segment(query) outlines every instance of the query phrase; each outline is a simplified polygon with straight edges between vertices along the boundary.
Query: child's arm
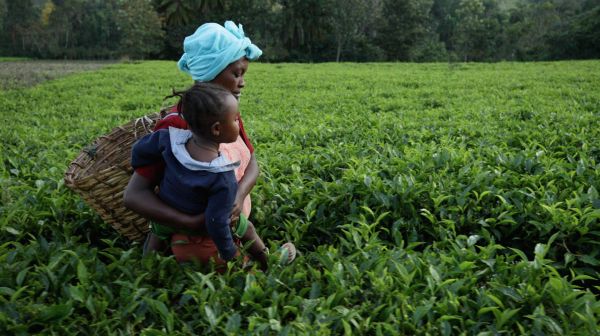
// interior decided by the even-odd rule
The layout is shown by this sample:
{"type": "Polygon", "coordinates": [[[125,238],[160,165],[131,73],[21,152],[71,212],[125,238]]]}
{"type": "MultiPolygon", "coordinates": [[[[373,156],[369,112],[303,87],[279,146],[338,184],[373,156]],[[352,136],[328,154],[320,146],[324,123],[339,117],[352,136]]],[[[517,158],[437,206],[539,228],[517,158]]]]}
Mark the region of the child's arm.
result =
{"type": "Polygon", "coordinates": [[[217,174],[218,181],[213,184],[205,212],[205,222],[208,233],[213,240],[218,249],[219,255],[223,260],[230,260],[236,256],[237,252],[237,248],[234,243],[230,227],[230,216],[235,196],[231,189],[235,187],[235,177],[231,176],[232,182],[228,184],[223,174],[217,174]]]}
{"type": "Polygon", "coordinates": [[[124,192],[124,205],[144,217],[170,227],[177,229],[196,230],[200,232],[206,232],[204,224],[204,214],[196,215],[192,216],[181,212],[167,205],[155,194],[154,189],[155,185],[152,181],[134,172],[124,192]]]}
{"type": "Polygon", "coordinates": [[[168,130],[160,130],[155,132],[154,132],[147,135],[138,140],[132,147],[131,166],[135,169],[141,167],[157,163],[163,161],[162,155],[166,145],[169,145],[168,139],[169,135],[168,130]]]}

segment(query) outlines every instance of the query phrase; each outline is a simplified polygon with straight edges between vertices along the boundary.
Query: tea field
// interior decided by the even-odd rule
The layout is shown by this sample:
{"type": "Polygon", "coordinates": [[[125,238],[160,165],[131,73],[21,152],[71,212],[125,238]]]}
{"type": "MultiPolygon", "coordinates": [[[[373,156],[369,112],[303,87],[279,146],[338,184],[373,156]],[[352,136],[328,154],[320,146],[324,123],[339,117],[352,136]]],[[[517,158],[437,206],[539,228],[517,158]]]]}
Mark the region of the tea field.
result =
{"type": "Polygon", "coordinates": [[[168,104],[161,98],[192,83],[185,74],[179,73],[174,62],[146,62],[114,65],[41,83],[32,87],[16,87],[0,91],[0,334],[185,335],[193,334],[324,335],[399,335],[599,334],[600,308],[600,61],[475,64],[251,64],[240,104],[246,127],[255,147],[262,173],[253,192],[253,220],[272,251],[287,239],[295,242],[300,254],[291,266],[279,267],[273,261],[269,272],[229,270],[224,276],[176,263],[172,257],[141,257],[141,246],[119,235],[62,183],[66,167],[86,145],[113,128],[168,104]]]}

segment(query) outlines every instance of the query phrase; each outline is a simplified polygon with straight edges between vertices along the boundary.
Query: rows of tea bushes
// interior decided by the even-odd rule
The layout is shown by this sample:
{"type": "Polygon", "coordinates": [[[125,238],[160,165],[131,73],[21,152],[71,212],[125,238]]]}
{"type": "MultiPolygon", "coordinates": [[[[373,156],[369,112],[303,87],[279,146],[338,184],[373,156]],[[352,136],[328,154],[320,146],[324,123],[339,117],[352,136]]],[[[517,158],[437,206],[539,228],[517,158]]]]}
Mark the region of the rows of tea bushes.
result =
{"type": "MultiPolygon", "coordinates": [[[[476,234],[503,245],[520,249],[531,256],[535,246],[556,234],[557,244],[551,250],[552,256],[566,267],[574,267],[593,276],[598,249],[600,206],[600,173],[597,168],[600,161],[600,97],[598,90],[600,76],[593,74],[596,63],[548,63],[532,64],[466,65],[450,68],[446,65],[412,67],[399,65],[375,66],[321,66],[320,70],[294,69],[293,77],[305,83],[299,94],[285,95],[294,90],[292,83],[273,89],[263,86],[257,102],[266,95],[281,95],[291,107],[259,123],[257,141],[264,155],[263,162],[270,168],[257,196],[265,204],[256,207],[261,221],[285,226],[287,232],[298,232],[293,238],[306,243],[306,248],[337,240],[340,226],[370,215],[383,216],[378,226],[381,237],[395,245],[389,231],[400,231],[406,241],[441,241],[459,234],[476,234]],[[310,80],[319,72],[319,81],[310,80]]],[[[281,109],[274,101],[265,110],[281,109]]],[[[255,109],[262,111],[260,102],[255,109]]]]}
{"type": "Polygon", "coordinates": [[[600,61],[579,62],[466,64],[251,64],[240,106],[246,127],[255,147],[262,173],[253,192],[253,221],[273,251],[284,241],[294,241],[300,253],[293,265],[282,268],[273,260],[270,272],[245,272],[233,268],[222,276],[195,265],[178,265],[172,257],[154,256],[142,258],[140,245],[122,238],[61,182],[66,167],[79,151],[98,136],[131,119],[158,110],[164,96],[191,83],[170,61],[115,65],[97,72],[74,75],[37,86],[0,92],[0,212],[0,333],[5,334],[231,334],[317,334],[322,335],[387,334],[598,334],[600,277],[600,61]]]}

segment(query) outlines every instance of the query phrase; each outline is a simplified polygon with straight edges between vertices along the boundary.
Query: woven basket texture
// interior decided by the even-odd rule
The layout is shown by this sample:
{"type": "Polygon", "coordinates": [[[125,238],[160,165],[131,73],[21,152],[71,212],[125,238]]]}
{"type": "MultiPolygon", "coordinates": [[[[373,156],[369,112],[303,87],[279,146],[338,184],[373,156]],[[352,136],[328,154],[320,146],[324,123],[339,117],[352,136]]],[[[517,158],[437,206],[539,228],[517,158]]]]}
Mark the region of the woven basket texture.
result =
{"type": "Polygon", "coordinates": [[[64,176],[65,184],[77,193],[82,196],[83,200],[100,215],[102,219],[113,227],[121,234],[133,241],[140,241],[144,239],[149,229],[149,221],[136,213],[126,208],[123,204],[123,193],[133,172],[130,162],[132,145],[140,138],[152,131],[161,114],[155,113],[134,120],[113,130],[108,134],[100,137],[91,145],[83,149],[79,155],[70,164],[64,176]]]}

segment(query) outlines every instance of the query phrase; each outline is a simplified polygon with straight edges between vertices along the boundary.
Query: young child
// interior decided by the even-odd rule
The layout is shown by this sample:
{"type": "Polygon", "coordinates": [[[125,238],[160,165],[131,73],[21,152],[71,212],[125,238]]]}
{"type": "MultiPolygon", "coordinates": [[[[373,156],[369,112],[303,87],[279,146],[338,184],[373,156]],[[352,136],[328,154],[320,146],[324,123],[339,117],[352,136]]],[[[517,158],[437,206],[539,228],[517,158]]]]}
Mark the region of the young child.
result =
{"type": "MultiPolygon", "coordinates": [[[[240,162],[231,162],[219,152],[219,144],[235,142],[238,138],[240,128],[238,122],[239,118],[238,101],[229,91],[218,85],[206,83],[197,83],[187,91],[175,93],[180,99],[182,114],[190,130],[185,130],[171,127],[167,130],[159,130],[144,137],[135,144],[132,150],[132,166],[136,168],[164,161],[165,171],[159,187],[159,198],[174,208],[191,215],[204,213],[206,230],[216,245],[220,259],[227,261],[232,259],[240,253],[232,237],[230,216],[234,202],[237,189],[237,183],[234,171],[240,162]]],[[[267,249],[250,222],[240,215],[236,232],[243,243],[250,242],[249,253],[259,264],[264,271],[267,267],[267,249]]],[[[152,231],[158,236],[169,236],[177,231],[165,225],[153,224],[152,231]]]]}

